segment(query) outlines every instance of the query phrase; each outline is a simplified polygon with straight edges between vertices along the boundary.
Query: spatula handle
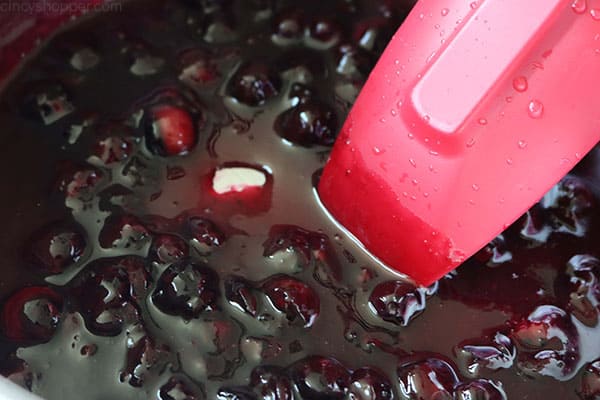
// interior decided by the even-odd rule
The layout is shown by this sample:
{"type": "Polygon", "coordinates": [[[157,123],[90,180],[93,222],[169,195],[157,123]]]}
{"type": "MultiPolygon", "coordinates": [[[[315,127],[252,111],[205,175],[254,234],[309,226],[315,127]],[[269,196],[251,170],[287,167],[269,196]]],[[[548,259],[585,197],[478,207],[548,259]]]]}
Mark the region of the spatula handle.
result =
{"type": "Polygon", "coordinates": [[[328,210],[375,255],[391,267],[409,275],[422,284],[429,284],[457,266],[491,240],[535,203],[600,140],[600,10],[590,8],[591,1],[574,0],[420,0],[389,44],[362,90],[341,132],[320,181],[319,193],[328,210]]]}

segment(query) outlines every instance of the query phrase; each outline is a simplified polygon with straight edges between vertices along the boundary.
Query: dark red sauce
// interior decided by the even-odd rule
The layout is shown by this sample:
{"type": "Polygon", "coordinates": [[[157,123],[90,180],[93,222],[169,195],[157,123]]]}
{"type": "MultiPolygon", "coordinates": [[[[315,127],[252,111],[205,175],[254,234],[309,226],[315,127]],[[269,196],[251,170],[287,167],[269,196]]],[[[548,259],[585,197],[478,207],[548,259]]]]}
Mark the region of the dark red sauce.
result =
{"type": "Polygon", "coordinates": [[[0,95],[0,169],[4,189],[0,199],[2,278],[0,285],[0,373],[48,399],[456,399],[594,399],[600,397],[600,331],[598,319],[600,265],[597,151],[592,153],[531,210],[462,267],[428,288],[418,288],[380,265],[346,235],[319,205],[314,183],[347,112],[383,48],[410,8],[409,2],[336,0],[326,1],[151,1],[131,1],[122,11],[84,19],[56,36],[20,69],[0,95]]]}

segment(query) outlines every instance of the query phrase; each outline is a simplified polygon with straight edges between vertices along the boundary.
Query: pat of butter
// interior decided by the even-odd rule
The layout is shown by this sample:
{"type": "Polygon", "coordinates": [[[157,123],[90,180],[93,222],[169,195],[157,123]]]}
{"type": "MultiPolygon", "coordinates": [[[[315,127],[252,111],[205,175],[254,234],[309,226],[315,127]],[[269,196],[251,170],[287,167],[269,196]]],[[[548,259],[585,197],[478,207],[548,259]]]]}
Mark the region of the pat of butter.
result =
{"type": "Polygon", "coordinates": [[[261,187],[265,185],[266,181],[265,173],[253,168],[237,167],[232,167],[230,168],[224,168],[216,170],[213,180],[213,190],[218,194],[224,194],[232,192],[241,192],[246,189],[252,187],[261,187]]]}

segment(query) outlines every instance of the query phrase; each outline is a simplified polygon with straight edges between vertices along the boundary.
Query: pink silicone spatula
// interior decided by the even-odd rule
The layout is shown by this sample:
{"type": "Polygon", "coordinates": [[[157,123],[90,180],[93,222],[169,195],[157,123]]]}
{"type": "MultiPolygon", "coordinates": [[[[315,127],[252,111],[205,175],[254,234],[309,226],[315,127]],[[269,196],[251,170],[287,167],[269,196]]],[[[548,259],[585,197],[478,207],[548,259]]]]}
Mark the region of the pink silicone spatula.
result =
{"type": "Polygon", "coordinates": [[[319,193],[327,209],[376,256],[391,267],[426,285],[438,279],[475,253],[521,215],[576,164],[600,140],[600,2],[579,0],[420,0],[392,39],[360,94],[344,125],[319,183],[319,193]]]}

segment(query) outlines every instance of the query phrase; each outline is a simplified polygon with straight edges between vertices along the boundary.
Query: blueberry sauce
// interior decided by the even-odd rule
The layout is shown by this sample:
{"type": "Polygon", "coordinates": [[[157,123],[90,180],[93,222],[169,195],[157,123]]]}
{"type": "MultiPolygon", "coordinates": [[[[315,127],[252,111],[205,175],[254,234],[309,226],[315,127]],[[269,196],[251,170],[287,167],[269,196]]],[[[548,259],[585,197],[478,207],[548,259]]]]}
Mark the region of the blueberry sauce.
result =
{"type": "Polygon", "coordinates": [[[600,256],[599,241],[600,149],[595,150],[525,215],[470,260],[429,288],[418,287],[381,265],[330,219],[318,200],[315,185],[342,122],[376,60],[412,5],[411,1],[309,0],[304,2],[260,0],[132,0],[121,11],[84,17],[46,42],[14,75],[0,93],[0,120],[4,142],[0,149],[0,173],[4,190],[0,200],[2,275],[0,283],[0,374],[50,400],[154,399],[158,400],[235,399],[403,399],[407,400],[600,399],[600,256]]]}

